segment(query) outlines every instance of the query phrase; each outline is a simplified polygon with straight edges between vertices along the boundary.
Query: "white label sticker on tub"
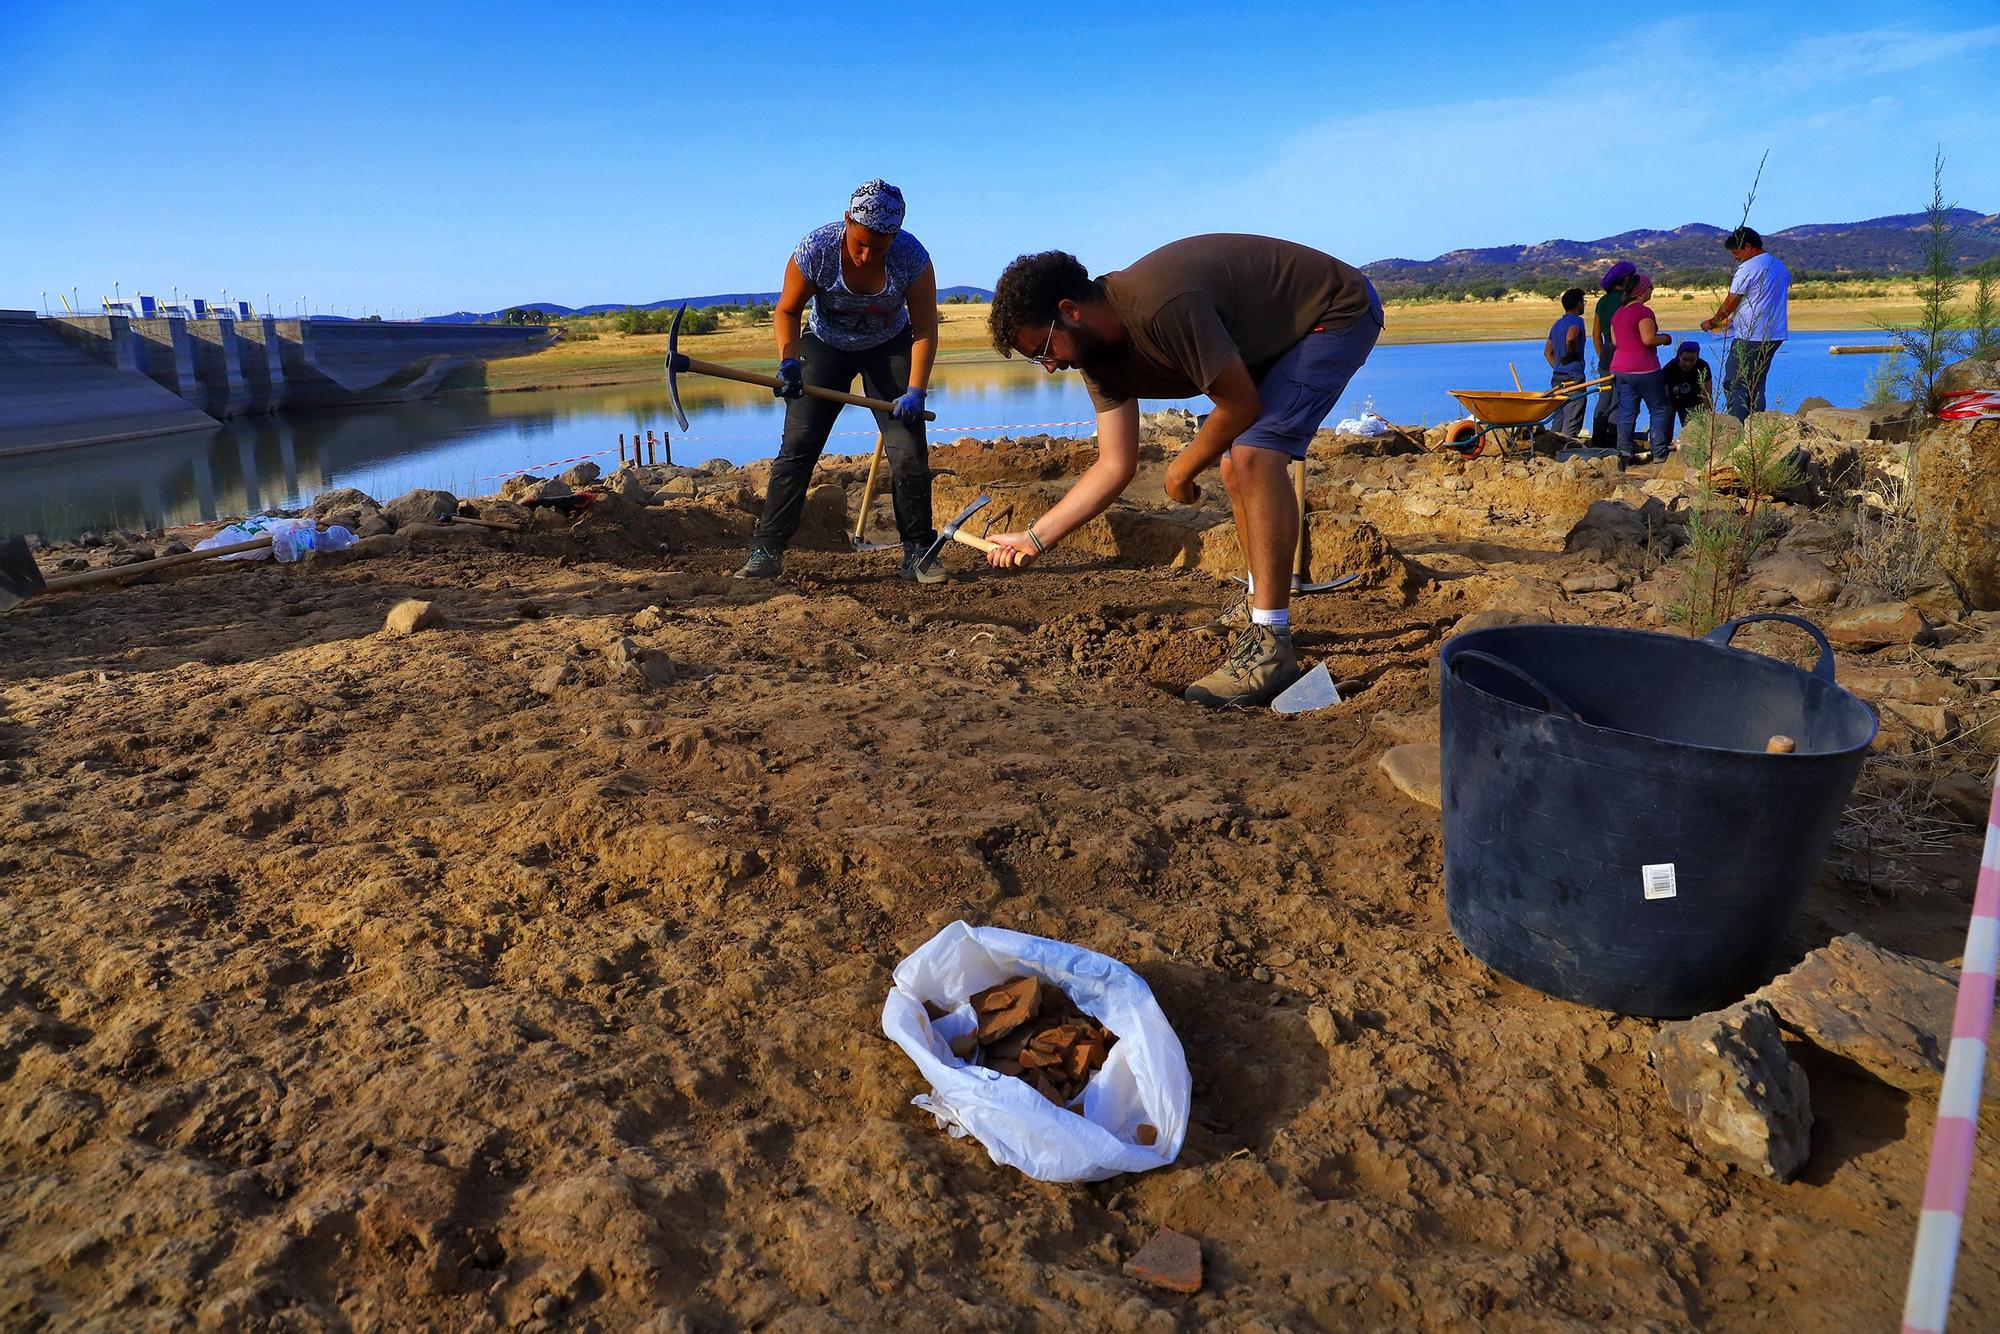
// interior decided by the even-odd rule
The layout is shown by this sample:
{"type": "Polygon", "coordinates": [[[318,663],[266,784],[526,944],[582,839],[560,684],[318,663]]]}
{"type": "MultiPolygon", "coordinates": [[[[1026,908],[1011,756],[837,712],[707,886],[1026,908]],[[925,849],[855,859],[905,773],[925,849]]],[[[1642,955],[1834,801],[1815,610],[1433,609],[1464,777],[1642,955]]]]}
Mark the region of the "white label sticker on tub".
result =
{"type": "Polygon", "coordinates": [[[1671,863],[1646,865],[1642,867],[1643,891],[1646,900],[1674,898],[1677,892],[1675,866],[1671,863]]]}

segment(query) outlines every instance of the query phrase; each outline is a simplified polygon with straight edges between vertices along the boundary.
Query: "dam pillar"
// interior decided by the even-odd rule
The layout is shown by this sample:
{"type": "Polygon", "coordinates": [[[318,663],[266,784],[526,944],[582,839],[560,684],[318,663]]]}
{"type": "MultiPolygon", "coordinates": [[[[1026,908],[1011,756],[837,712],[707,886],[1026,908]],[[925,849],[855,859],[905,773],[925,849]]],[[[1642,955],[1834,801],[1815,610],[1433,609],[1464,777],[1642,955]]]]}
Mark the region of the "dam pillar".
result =
{"type": "Polygon", "coordinates": [[[276,320],[268,316],[237,320],[234,327],[238,344],[240,371],[247,390],[245,413],[273,413],[283,406],[286,396],[286,380],[276,320]]]}
{"type": "Polygon", "coordinates": [[[219,419],[235,417],[246,411],[249,393],[241,368],[241,347],[233,320],[205,319],[186,323],[196,394],[195,404],[219,419]]]}
{"type": "Polygon", "coordinates": [[[129,322],[134,336],[133,347],[139,359],[138,370],[198,409],[202,404],[202,395],[195,377],[192,344],[183,317],[132,318],[129,322]]]}

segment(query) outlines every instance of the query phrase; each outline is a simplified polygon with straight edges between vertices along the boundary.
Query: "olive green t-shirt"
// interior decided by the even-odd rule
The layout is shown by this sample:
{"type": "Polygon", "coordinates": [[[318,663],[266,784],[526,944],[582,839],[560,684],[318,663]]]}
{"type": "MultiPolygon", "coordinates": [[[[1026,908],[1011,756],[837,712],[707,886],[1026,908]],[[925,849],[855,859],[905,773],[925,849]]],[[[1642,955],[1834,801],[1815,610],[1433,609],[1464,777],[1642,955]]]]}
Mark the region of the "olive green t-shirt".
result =
{"type": "Polygon", "coordinates": [[[1370,315],[1369,282],[1359,270],[1331,256],[1294,242],[1247,234],[1208,234],[1173,242],[1100,279],[1107,300],[1126,330],[1126,341],[1102,359],[1080,368],[1096,408],[1104,412],[1134,398],[1183,398],[1207,392],[1234,356],[1241,356],[1253,379],[1261,379],[1270,364],[1317,328],[1340,330],[1370,315]]]}
{"type": "Polygon", "coordinates": [[[1614,350],[1614,340],[1612,330],[1613,316],[1626,300],[1624,291],[1615,288],[1606,292],[1596,303],[1595,315],[1602,332],[1602,364],[1607,367],[1614,350]]]}

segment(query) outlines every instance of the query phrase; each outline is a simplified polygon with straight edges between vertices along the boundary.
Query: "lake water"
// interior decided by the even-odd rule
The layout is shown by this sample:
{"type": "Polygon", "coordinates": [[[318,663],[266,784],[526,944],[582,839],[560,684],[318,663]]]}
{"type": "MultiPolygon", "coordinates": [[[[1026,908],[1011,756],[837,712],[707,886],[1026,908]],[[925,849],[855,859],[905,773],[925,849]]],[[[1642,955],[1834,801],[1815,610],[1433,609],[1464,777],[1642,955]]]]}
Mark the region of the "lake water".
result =
{"type": "MultiPolygon", "coordinates": [[[[35,532],[53,540],[91,528],[145,529],[300,505],[325,488],[350,485],[384,500],[423,485],[468,495],[497,491],[503,479],[524,471],[557,472],[580,456],[615,467],[618,432],[673,430],[672,458],[686,465],[721,457],[737,464],[771,456],[777,447],[782,411],[767,390],[690,376],[681,386],[692,429],[685,436],[675,428],[664,385],[495,395],[460,394],[396,407],[241,418],[217,429],[0,460],[0,533],[35,532]]],[[[1463,416],[1447,390],[1511,388],[1510,361],[1530,388],[1547,384],[1539,341],[1398,345],[1377,348],[1328,423],[1369,407],[1396,423],[1430,424],[1463,416]]],[[[1033,365],[981,363],[940,366],[929,405],[938,415],[932,440],[1040,433],[1089,435],[1090,402],[1075,374],[1048,375],[1033,365]]],[[[1796,334],[1774,363],[1770,388],[1772,407],[1791,406],[1814,394],[1840,404],[1858,404],[1879,356],[1828,356],[1829,345],[1879,342],[1879,332],[1796,334]]],[[[875,430],[867,411],[850,407],[839,419],[829,453],[862,453],[872,448],[875,430]]],[[[1720,343],[1704,353],[1720,375],[1720,343]]],[[[1206,399],[1186,403],[1205,412],[1206,399]]]]}

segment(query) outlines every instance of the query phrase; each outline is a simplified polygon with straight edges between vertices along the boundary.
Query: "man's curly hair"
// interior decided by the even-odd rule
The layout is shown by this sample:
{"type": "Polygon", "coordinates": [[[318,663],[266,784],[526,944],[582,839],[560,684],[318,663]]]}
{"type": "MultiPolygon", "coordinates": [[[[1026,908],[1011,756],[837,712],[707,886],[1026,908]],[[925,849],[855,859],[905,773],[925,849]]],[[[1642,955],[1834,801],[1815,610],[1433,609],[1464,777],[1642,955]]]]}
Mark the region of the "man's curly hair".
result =
{"type": "Polygon", "coordinates": [[[1099,296],[1098,287],[1080,261],[1066,252],[1050,251],[1016,257],[1005,269],[997,282],[989,319],[989,330],[994,348],[1009,357],[1015,355],[1014,338],[1021,328],[1047,325],[1057,317],[1058,303],[1063,300],[1087,301],[1099,296]]]}

